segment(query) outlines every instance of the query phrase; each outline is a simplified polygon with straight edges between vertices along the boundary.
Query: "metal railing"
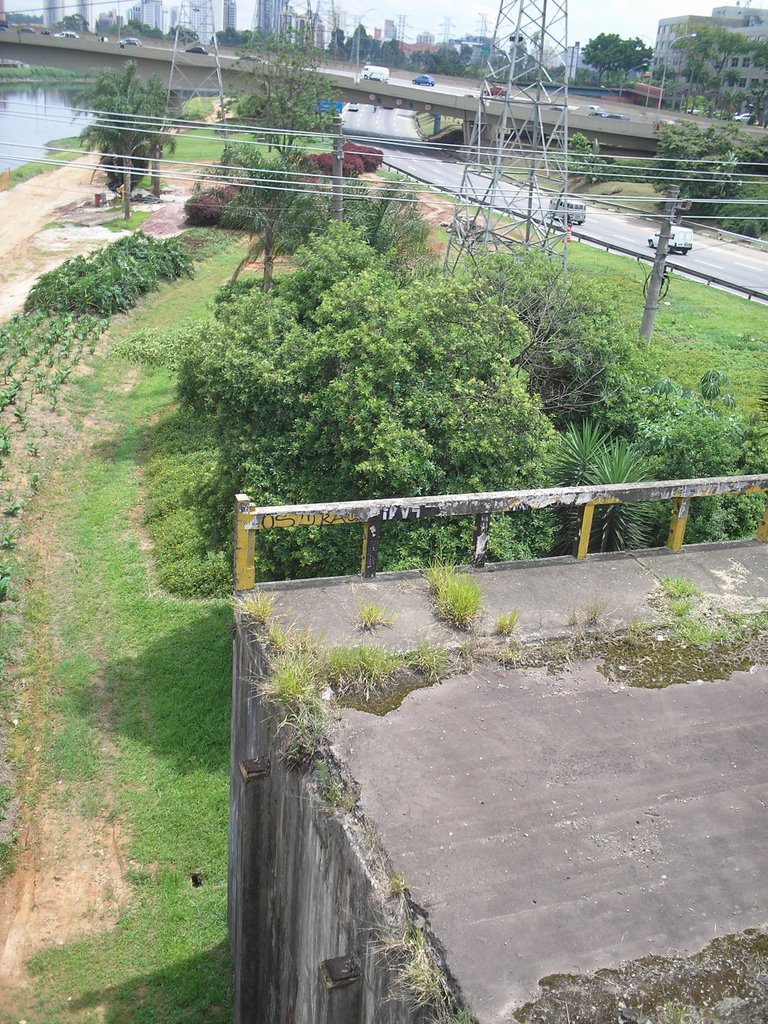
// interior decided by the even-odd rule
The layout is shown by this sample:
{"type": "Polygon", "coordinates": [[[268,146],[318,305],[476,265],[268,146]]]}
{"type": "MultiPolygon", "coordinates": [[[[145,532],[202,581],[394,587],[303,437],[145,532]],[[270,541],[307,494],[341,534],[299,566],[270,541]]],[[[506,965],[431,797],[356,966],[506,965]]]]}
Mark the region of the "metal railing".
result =
{"type": "MultiPolygon", "coordinates": [[[[375,578],[380,534],[386,523],[430,519],[439,517],[475,515],[475,524],[470,565],[481,569],[485,564],[492,513],[517,513],[556,506],[581,508],[573,552],[575,559],[587,557],[594,510],[598,505],[670,500],[674,502],[666,547],[675,552],[682,548],[691,499],[700,497],[768,493],[767,475],[699,478],[670,481],[415,497],[376,499],[350,502],[273,506],[258,506],[245,494],[237,494],[235,509],[234,586],[236,592],[255,587],[255,537],[260,530],[312,526],[363,525],[361,576],[368,579],[375,578]]],[[[768,503],[756,535],[758,540],[768,543],[768,503]]]]}

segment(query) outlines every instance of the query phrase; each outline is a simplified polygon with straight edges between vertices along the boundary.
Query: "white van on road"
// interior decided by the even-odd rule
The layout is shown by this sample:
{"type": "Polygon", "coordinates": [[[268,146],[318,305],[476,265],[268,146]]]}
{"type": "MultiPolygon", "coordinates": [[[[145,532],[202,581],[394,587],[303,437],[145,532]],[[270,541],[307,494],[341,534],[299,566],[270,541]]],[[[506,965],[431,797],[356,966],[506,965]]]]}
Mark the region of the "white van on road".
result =
{"type": "MultiPolygon", "coordinates": [[[[691,250],[693,242],[693,230],[677,225],[672,225],[668,246],[668,252],[672,254],[677,253],[684,255],[691,250]]],[[[653,249],[657,248],[659,240],[659,232],[656,232],[653,236],[649,237],[648,242],[649,247],[653,249]]]]}
{"type": "Polygon", "coordinates": [[[389,82],[390,70],[388,67],[372,65],[363,65],[361,75],[362,79],[385,83],[389,82]]]}
{"type": "Polygon", "coordinates": [[[560,196],[556,199],[551,199],[549,206],[549,216],[551,220],[564,220],[569,225],[580,225],[584,223],[586,219],[586,207],[585,202],[560,196]]]}

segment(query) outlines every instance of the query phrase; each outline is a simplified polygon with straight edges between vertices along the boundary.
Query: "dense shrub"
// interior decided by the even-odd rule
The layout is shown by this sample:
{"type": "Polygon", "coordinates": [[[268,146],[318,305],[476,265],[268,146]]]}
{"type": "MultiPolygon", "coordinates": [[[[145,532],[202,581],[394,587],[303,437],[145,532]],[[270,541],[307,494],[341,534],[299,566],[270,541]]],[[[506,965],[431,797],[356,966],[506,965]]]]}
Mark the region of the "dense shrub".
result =
{"type": "Polygon", "coordinates": [[[348,157],[356,157],[362,161],[363,169],[365,173],[374,173],[382,164],[384,155],[382,150],[375,147],[362,145],[355,143],[346,143],[343,147],[345,162],[348,157]]]}
{"type": "Polygon", "coordinates": [[[90,313],[109,315],[129,309],[141,295],[156,288],[162,280],[172,280],[192,273],[192,264],[182,245],[174,238],[160,240],[135,232],[102,249],[87,256],[78,256],[66,261],[54,270],[42,275],[30,291],[23,309],[51,312],[68,311],[79,314],[90,313]]]}
{"type": "MultiPolygon", "coordinates": [[[[344,177],[358,177],[363,173],[364,167],[363,161],[359,157],[345,153],[343,157],[342,166],[342,173],[344,177]]],[[[333,155],[329,153],[313,154],[309,159],[309,163],[320,171],[324,175],[330,176],[333,172],[333,155]]]]}
{"type": "Polygon", "coordinates": [[[207,190],[196,190],[184,206],[186,222],[189,226],[203,227],[218,226],[221,222],[228,203],[235,197],[236,189],[232,186],[227,186],[223,188],[207,190]]]}

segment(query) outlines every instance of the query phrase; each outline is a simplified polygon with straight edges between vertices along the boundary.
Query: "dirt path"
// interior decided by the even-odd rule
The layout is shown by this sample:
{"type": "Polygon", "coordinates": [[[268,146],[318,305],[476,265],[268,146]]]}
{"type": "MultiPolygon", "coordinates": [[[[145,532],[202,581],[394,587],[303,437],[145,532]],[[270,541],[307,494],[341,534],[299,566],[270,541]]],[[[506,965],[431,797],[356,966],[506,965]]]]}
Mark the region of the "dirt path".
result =
{"type": "MultiPolygon", "coordinates": [[[[94,207],[94,195],[103,191],[103,177],[99,171],[94,172],[95,155],[87,155],[73,161],[68,165],[37,176],[7,192],[0,193],[0,324],[21,309],[27,294],[39,275],[55,267],[73,255],[85,253],[116,240],[115,233],[97,224],[89,214],[95,214],[97,219],[104,219],[94,207]],[[64,225],[46,229],[46,225],[63,219],[69,222],[64,225]]],[[[183,226],[183,194],[179,193],[174,202],[162,205],[145,224],[148,233],[164,236],[177,233],[183,226]],[[149,225],[156,217],[163,225],[156,230],[149,225]]],[[[107,217],[116,215],[110,210],[107,217]]]]}

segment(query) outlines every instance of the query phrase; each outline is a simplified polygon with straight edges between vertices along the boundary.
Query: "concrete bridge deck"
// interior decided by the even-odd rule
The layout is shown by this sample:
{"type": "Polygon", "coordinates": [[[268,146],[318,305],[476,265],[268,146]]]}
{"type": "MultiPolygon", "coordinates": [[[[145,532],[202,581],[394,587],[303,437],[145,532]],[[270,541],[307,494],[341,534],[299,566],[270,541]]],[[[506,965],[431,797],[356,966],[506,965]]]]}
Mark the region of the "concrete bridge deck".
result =
{"type": "MultiPolygon", "coordinates": [[[[540,994],[539,982],[549,975],[579,975],[653,955],[693,954],[717,937],[768,925],[768,779],[764,728],[768,713],[768,672],[764,666],[746,668],[724,681],[697,680],[656,690],[629,686],[638,666],[619,657],[610,671],[598,660],[546,668],[513,670],[485,662],[434,687],[411,692],[399,709],[382,717],[345,709],[333,733],[333,746],[360,785],[360,806],[379,831],[395,871],[401,873],[445,952],[449,967],[481,1024],[511,1021],[515,1009],[540,994]]],[[[497,616],[519,608],[518,639],[560,637],[599,604],[601,625],[657,620],[653,599],[664,576],[684,577],[726,608],[755,612],[768,603],[768,548],[756,542],[692,546],[675,555],[665,550],[515,564],[477,574],[485,609],[479,633],[490,633],[497,616]]],[[[367,581],[355,579],[267,585],[279,620],[323,633],[326,645],[373,643],[404,651],[423,641],[457,645],[466,636],[436,622],[423,578],[406,572],[367,581]],[[394,625],[365,640],[355,626],[361,601],[375,601],[397,615],[394,625]]],[[[647,656],[662,660],[666,645],[651,634],[647,656]]]]}

